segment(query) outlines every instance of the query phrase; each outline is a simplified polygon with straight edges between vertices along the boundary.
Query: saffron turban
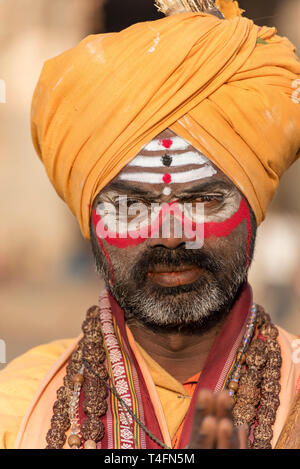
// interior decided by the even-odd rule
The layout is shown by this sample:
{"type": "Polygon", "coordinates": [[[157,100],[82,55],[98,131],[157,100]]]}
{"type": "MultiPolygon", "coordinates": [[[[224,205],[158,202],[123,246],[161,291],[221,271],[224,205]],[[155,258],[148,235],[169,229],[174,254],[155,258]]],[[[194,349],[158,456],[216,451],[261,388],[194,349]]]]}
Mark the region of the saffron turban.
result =
{"type": "Polygon", "coordinates": [[[32,104],[32,134],[35,147],[57,192],[66,202],[79,221],[83,235],[89,239],[89,219],[94,198],[138,153],[143,146],[168,127],[203,153],[232,180],[248,200],[256,216],[258,224],[262,221],[282,174],[300,155],[300,64],[288,39],[279,37],[274,28],[256,26],[251,20],[241,17],[222,20],[211,15],[200,13],[182,13],[158,20],[138,23],[118,33],[90,35],[70,50],[46,62],[35,91],[32,104]]]}

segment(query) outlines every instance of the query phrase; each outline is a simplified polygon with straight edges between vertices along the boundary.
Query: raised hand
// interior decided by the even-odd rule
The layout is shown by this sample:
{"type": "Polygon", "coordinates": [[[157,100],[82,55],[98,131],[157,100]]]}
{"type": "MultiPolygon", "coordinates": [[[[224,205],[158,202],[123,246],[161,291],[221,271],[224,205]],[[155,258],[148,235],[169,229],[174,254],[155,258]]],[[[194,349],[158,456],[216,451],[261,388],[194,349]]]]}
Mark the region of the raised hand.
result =
{"type": "Polygon", "coordinates": [[[222,391],[221,393],[215,394],[208,390],[201,390],[198,396],[190,442],[187,449],[247,449],[248,430],[247,426],[234,427],[232,415],[232,406],[233,402],[227,391],[222,391]]]}

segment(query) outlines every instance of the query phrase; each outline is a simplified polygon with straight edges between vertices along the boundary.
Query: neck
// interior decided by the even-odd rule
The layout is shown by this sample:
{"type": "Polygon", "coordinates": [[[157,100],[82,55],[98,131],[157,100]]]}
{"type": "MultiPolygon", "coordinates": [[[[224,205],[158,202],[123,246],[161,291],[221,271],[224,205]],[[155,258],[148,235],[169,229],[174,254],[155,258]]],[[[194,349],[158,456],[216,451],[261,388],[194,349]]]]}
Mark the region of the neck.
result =
{"type": "Polygon", "coordinates": [[[211,348],[224,322],[225,317],[214,326],[204,332],[195,331],[190,333],[178,332],[165,332],[153,331],[146,326],[136,321],[130,321],[128,325],[135,339],[146,352],[163,368],[176,379],[182,383],[190,377],[201,371],[211,348]]]}
{"type": "Polygon", "coordinates": [[[121,325],[124,319],[130,329],[135,340],[157,363],[176,379],[182,383],[189,378],[202,371],[209,355],[212,350],[216,337],[220,334],[221,354],[227,353],[232,347],[232,340],[235,340],[245,322],[252,304],[252,292],[251,288],[246,281],[241,284],[232,300],[220,310],[211,314],[211,318],[199,329],[179,329],[153,328],[135,318],[131,310],[131,315],[126,318],[126,314],[112,293],[110,292],[114,313],[121,325]]]}

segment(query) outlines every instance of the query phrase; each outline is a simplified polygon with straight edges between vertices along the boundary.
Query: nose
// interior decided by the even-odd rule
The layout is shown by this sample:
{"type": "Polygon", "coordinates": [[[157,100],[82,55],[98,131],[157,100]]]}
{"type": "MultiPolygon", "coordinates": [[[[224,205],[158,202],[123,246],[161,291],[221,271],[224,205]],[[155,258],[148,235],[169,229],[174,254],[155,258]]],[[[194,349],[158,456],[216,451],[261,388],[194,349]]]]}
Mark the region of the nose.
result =
{"type": "Polygon", "coordinates": [[[176,231],[176,221],[174,224],[174,218],[172,215],[168,221],[168,219],[163,222],[159,229],[159,233],[154,238],[153,236],[148,239],[148,247],[156,247],[160,246],[165,247],[169,249],[175,249],[180,247],[184,247],[186,243],[192,241],[191,237],[186,236],[183,228],[176,231]]]}

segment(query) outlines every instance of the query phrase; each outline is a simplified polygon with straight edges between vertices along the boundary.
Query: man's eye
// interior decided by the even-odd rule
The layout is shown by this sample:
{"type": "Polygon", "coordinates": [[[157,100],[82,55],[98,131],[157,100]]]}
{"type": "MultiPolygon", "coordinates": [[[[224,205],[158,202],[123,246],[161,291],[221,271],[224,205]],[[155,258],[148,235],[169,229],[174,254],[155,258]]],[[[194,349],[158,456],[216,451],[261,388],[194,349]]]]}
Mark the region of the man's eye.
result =
{"type": "Polygon", "coordinates": [[[203,203],[208,202],[222,202],[224,197],[222,196],[224,195],[215,194],[217,195],[213,194],[215,195],[203,195],[198,198],[199,201],[203,203]]]}
{"type": "Polygon", "coordinates": [[[142,203],[138,200],[134,199],[128,199],[124,200],[120,200],[119,202],[119,205],[123,207],[131,207],[129,206],[136,204],[138,204],[142,203]]]}
{"type": "Polygon", "coordinates": [[[138,209],[138,207],[144,205],[144,203],[139,200],[135,199],[131,199],[125,198],[127,199],[121,199],[117,200],[114,202],[115,206],[117,209],[126,210],[130,208],[131,206],[136,205],[138,209]]]}

